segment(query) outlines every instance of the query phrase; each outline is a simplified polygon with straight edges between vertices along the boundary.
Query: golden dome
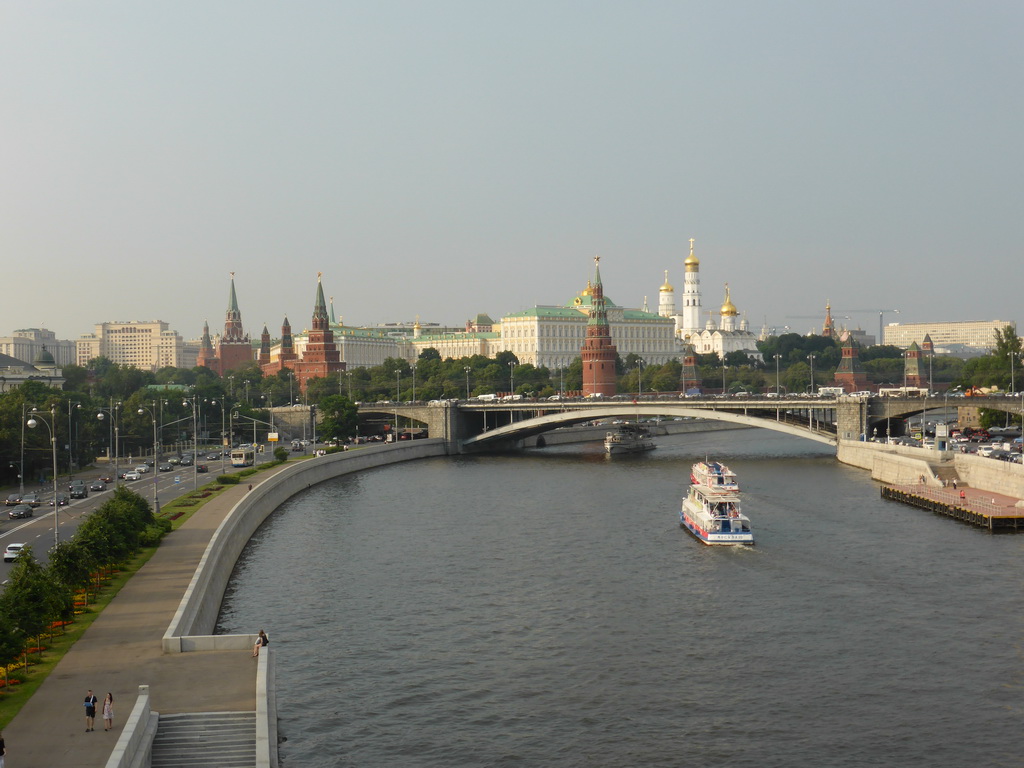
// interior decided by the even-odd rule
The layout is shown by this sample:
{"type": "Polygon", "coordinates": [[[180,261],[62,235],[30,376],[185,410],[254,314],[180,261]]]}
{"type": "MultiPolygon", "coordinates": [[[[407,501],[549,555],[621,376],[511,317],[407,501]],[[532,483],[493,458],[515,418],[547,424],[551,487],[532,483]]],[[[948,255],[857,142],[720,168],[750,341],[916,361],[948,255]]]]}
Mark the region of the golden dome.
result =
{"type": "Polygon", "coordinates": [[[738,315],[737,309],[730,299],[730,291],[727,283],[726,285],[726,290],[725,301],[720,309],[720,314],[723,316],[734,316],[738,315]]]}
{"type": "Polygon", "coordinates": [[[690,252],[688,257],[684,261],[684,265],[687,272],[695,272],[699,270],[699,260],[694,256],[693,247],[694,239],[690,237],[690,252]]]}
{"type": "Polygon", "coordinates": [[[588,279],[586,288],[582,291],[581,296],[588,296],[592,294],[592,285],[590,280],[588,279]]]}
{"type": "Polygon", "coordinates": [[[668,272],[666,269],[665,274],[665,280],[664,284],[660,288],[660,292],[673,292],[674,290],[673,286],[668,282],[668,272]]]}

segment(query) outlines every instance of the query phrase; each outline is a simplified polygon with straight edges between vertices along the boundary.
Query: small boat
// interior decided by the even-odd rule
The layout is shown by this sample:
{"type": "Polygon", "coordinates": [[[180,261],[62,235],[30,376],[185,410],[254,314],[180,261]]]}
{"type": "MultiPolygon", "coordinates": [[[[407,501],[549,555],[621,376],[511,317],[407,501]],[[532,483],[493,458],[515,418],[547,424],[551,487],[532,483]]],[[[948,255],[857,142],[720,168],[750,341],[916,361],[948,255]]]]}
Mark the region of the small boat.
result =
{"type": "Polygon", "coordinates": [[[741,512],[739,490],[733,473],[729,472],[724,478],[732,477],[730,488],[727,482],[712,484],[696,481],[716,476],[698,468],[711,463],[705,462],[694,465],[687,495],[683,500],[680,515],[680,525],[705,544],[712,545],[754,545],[754,540],[749,518],[741,512]]]}
{"type": "Polygon", "coordinates": [[[691,484],[740,492],[736,474],[723,464],[717,462],[705,461],[694,464],[691,470],[691,484]]]}
{"type": "Polygon", "coordinates": [[[607,432],[604,443],[605,451],[610,454],[639,452],[653,450],[656,446],[649,431],[637,424],[624,424],[619,426],[617,430],[607,432]]]}

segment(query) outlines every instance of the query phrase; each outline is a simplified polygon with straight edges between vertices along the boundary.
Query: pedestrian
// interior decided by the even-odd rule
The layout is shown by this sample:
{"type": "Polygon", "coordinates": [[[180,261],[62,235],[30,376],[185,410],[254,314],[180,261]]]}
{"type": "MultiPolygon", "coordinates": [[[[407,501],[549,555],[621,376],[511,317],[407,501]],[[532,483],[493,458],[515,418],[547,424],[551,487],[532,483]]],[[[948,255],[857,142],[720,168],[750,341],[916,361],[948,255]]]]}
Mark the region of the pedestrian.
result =
{"type": "Polygon", "coordinates": [[[957,480],[954,478],[952,481],[952,486],[954,491],[958,490],[957,489],[957,480]]]}
{"type": "Polygon", "coordinates": [[[253,487],[252,484],[249,484],[248,487],[248,491],[252,492],[251,491],[253,487]]]}
{"type": "Polygon", "coordinates": [[[84,700],[86,724],[86,732],[92,732],[94,729],[94,721],[96,714],[96,707],[98,699],[90,688],[84,700]]]}
{"type": "Polygon", "coordinates": [[[965,499],[965,492],[964,490],[960,490],[960,499],[963,500],[965,499]]]}
{"type": "Polygon", "coordinates": [[[0,732],[0,768],[4,768],[5,744],[3,737],[2,732],[0,732]]]}
{"type": "Polygon", "coordinates": [[[104,720],[104,730],[109,731],[113,729],[113,700],[112,693],[108,692],[102,704],[102,716],[104,720]]]}
{"type": "Polygon", "coordinates": [[[253,650],[253,657],[258,657],[261,648],[269,644],[269,639],[264,630],[261,629],[255,642],[253,650]]]}

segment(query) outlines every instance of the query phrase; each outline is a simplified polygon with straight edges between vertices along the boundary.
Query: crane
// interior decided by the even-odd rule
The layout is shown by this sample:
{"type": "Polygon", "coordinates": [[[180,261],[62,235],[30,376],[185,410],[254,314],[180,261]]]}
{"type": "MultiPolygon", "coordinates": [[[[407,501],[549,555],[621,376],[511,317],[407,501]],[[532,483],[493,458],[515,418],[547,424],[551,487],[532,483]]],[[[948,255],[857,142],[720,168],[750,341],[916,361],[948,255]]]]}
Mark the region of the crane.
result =
{"type": "Polygon", "coordinates": [[[901,310],[884,308],[885,309],[845,309],[840,311],[853,314],[865,314],[877,312],[879,317],[879,333],[876,343],[880,345],[883,343],[883,319],[885,313],[892,313],[899,314],[901,310]]]}

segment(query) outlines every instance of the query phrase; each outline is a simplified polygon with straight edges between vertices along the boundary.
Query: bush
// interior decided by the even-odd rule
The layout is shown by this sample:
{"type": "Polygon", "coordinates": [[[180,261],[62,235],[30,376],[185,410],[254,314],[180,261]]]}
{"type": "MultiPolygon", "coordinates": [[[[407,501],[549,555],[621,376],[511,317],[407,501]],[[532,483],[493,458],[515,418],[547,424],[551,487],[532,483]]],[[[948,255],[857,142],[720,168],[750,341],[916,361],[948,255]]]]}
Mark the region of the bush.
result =
{"type": "Polygon", "coordinates": [[[171,521],[165,518],[160,518],[143,530],[139,537],[140,545],[144,547],[150,547],[157,546],[162,538],[172,527],[171,521]]]}
{"type": "Polygon", "coordinates": [[[277,461],[283,463],[287,461],[289,457],[289,451],[283,447],[279,447],[274,449],[273,454],[277,461]]]}
{"type": "Polygon", "coordinates": [[[216,478],[217,483],[224,485],[234,485],[239,483],[240,479],[239,475],[221,475],[216,478]]]}

